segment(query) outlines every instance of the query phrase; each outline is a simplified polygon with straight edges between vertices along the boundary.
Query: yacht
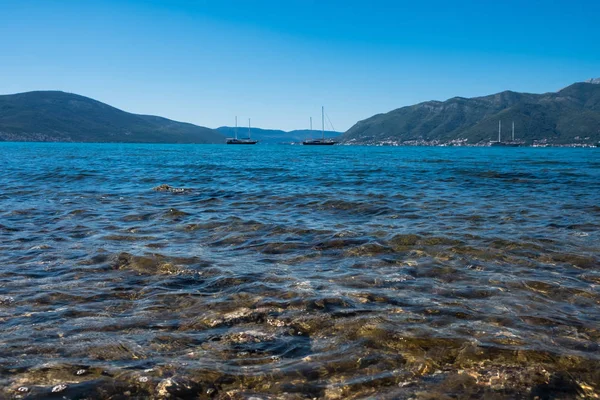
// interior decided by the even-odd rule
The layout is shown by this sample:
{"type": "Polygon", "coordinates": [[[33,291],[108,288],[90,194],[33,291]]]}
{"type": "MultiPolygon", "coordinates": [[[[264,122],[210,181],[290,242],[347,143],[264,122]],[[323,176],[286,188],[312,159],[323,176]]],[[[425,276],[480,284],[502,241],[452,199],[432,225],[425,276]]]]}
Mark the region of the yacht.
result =
{"type": "Polygon", "coordinates": [[[236,115],[235,122],[235,137],[233,138],[227,138],[226,144],[235,144],[252,145],[258,143],[257,139],[256,141],[251,139],[251,134],[250,119],[247,121],[249,121],[248,130],[248,137],[246,138],[238,139],[237,134],[237,117],[236,115]]]}
{"type": "MultiPolygon", "coordinates": [[[[331,139],[325,139],[324,122],[324,107],[322,107],[322,139],[308,139],[302,142],[304,146],[305,145],[333,145],[337,143],[331,139]]],[[[312,117],[311,119],[311,133],[312,131],[312,117]]]]}
{"type": "Polygon", "coordinates": [[[495,147],[518,147],[522,144],[519,142],[515,141],[514,132],[514,122],[513,120],[512,127],[512,140],[508,142],[502,142],[501,139],[501,121],[499,121],[499,125],[498,140],[497,142],[492,142],[491,141],[490,146],[495,147]]]}

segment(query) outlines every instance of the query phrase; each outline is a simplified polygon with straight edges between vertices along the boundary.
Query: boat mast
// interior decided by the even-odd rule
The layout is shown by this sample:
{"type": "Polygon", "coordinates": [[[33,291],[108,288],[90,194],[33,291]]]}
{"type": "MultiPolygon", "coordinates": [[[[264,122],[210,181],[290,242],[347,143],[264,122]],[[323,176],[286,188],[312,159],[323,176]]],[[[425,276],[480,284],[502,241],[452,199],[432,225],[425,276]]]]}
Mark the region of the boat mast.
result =
{"type": "Polygon", "coordinates": [[[237,116],[235,118],[235,137],[236,141],[238,139],[237,134],[237,129],[238,125],[237,116]]]}
{"type": "Polygon", "coordinates": [[[250,126],[251,126],[250,122],[250,118],[247,120],[249,121],[248,130],[248,137],[250,140],[251,136],[251,130],[250,126]]]}
{"type": "Polygon", "coordinates": [[[324,127],[324,106],[322,106],[322,132],[323,140],[325,140],[324,127]]]}
{"type": "Polygon", "coordinates": [[[515,133],[514,127],[515,129],[514,120],[512,123],[512,140],[514,143],[515,137],[514,133],[515,133]]]}
{"type": "Polygon", "coordinates": [[[501,141],[501,120],[499,120],[499,130],[498,143],[502,142],[501,141]]]}
{"type": "Polygon", "coordinates": [[[312,128],[313,130],[312,125],[312,117],[310,117],[310,139],[312,139],[312,128]]]}

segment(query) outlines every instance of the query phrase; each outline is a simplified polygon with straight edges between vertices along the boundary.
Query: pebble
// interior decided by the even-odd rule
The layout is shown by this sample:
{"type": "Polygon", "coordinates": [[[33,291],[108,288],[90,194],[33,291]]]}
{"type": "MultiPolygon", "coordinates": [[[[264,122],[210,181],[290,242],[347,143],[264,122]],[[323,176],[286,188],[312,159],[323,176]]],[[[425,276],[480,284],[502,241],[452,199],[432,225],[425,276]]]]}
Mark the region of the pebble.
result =
{"type": "Polygon", "coordinates": [[[64,391],[66,388],[67,390],[68,385],[64,384],[60,384],[55,386],[52,388],[52,393],[58,393],[64,391]]]}

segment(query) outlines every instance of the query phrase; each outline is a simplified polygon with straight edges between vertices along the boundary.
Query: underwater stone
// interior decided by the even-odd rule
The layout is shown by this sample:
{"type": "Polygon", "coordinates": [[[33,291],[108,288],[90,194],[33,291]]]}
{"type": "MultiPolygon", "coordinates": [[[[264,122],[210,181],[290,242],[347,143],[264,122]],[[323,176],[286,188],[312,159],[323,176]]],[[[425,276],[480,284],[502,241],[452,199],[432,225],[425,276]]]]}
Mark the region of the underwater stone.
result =
{"type": "Polygon", "coordinates": [[[191,398],[192,396],[196,396],[201,393],[201,387],[196,383],[185,378],[173,377],[162,380],[157,386],[156,391],[158,396],[164,398],[191,398]]]}
{"type": "Polygon", "coordinates": [[[162,192],[179,193],[185,193],[190,191],[189,189],[173,187],[167,184],[162,184],[160,185],[155,187],[151,190],[162,192]]]}
{"type": "Polygon", "coordinates": [[[413,234],[396,234],[390,241],[391,244],[395,247],[408,246],[412,246],[416,245],[421,238],[420,236],[413,234]]]}
{"type": "Polygon", "coordinates": [[[183,217],[189,215],[189,214],[183,211],[179,210],[175,208],[171,208],[166,212],[164,213],[165,217],[174,218],[178,218],[183,217]]]}

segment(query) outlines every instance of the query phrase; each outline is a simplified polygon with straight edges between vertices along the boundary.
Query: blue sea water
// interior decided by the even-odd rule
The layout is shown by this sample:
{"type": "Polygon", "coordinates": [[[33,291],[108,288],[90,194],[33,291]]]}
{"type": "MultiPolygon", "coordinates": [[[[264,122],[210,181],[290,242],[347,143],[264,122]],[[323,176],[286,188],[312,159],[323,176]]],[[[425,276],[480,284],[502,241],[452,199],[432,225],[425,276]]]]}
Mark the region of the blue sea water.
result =
{"type": "Polygon", "coordinates": [[[461,392],[472,385],[476,398],[493,394],[509,398],[556,391],[552,381],[569,375],[574,395],[590,394],[599,386],[600,346],[600,154],[597,149],[303,146],[268,146],[0,143],[0,383],[5,395],[46,396],[63,381],[62,394],[110,397],[112,392],[143,398],[185,390],[207,398],[247,398],[258,395],[292,398],[408,398],[422,392],[461,392]],[[462,388],[447,387],[458,373],[471,378],[462,388]],[[174,190],[153,190],[164,183],[174,190]]]}

